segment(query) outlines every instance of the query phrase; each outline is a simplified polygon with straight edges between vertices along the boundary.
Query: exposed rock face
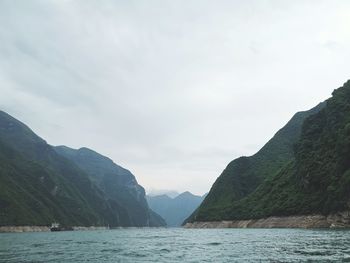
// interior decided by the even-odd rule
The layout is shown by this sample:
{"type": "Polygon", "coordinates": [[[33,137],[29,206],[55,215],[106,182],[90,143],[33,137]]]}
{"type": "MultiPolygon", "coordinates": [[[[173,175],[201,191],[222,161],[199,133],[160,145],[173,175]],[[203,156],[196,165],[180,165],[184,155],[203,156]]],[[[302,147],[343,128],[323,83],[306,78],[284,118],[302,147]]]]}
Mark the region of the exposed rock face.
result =
{"type": "Polygon", "coordinates": [[[126,224],[123,224],[124,227],[141,227],[150,226],[152,227],[165,226],[165,221],[149,209],[145,196],[145,191],[143,187],[139,185],[134,175],[128,170],[116,164],[109,158],[87,148],[81,148],[77,150],[64,146],[59,146],[54,148],[57,153],[73,162],[88,175],[90,179],[104,194],[107,198],[117,203],[125,210],[128,217],[126,224]]]}
{"type": "MultiPolygon", "coordinates": [[[[47,232],[51,231],[49,226],[0,226],[0,233],[13,233],[32,232],[47,232]]],[[[109,228],[105,227],[92,226],[88,227],[78,226],[74,226],[70,229],[74,231],[86,231],[105,230],[109,228]]]]}
{"type": "Polygon", "coordinates": [[[46,226],[0,226],[0,233],[13,233],[30,232],[46,232],[50,231],[50,228],[46,226]]]}
{"type": "Polygon", "coordinates": [[[183,227],[188,228],[346,228],[350,227],[350,211],[346,211],[326,216],[322,215],[289,216],[287,217],[270,217],[262,219],[241,220],[227,221],[199,222],[188,223],[183,227]]]}

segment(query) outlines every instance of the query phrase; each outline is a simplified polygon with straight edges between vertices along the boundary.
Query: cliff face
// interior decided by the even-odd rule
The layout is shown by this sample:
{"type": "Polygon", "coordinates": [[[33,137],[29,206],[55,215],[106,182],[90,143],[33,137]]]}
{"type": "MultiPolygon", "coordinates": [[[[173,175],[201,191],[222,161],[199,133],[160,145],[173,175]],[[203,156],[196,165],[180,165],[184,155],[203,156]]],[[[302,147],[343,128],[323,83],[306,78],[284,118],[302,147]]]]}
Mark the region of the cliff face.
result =
{"type": "MultiPolygon", "coordinates": [[[[48,144],[25,125],[4,112],[0,112],[0,226],[46,226],[57,220],[61,225],[76,226],[137,226],[142,223],[133,221],[122,200],[111,199],[92,181],[86,171],[80,168],[74,163],[56,152],[54,148],[48,144]]],[[[150,226],[149,220],[143,220],[144,226],[150,226]]]]}
{"type": "Polygon", "coordinates": [[[305,215],[281,217],[271,217],[260,219],[241,220],[225,221],[200,222],[186,223],[185,228],[350,228],[350,211],[338,212],[340,213],[332,214],[327,216],[318,214],[319,215],[305,215]]]}
{"type": "Polygon", "coordinates": [[[54,149],[22,123],[3,112],[0,112],[0,211],[0,225],[47,225],[54,221],[58,221],[64,225],[101,225],[105,224],[116,225],[123,224],[123,216],[126,212],[115,203],[106,201],[101,192],[90,181],[84,173],[73,164],[56,153],[54,149]]]}
{"type": "MultiPolygon", "coordinates": [[[[328,99],[323,108],[308,114],[300,124],[300,133],[294,144],[292,155],[279,169],[266,174],[264,178],[253,191],[238,199],[232,198],[225,205],[209,206],[204,200],[203,204],[189,221],[201,221],[244,220],[302,215],[317,215],[326,216],[349,210],[350,206],[350,98],[350,82],[348,81],[344,86],[334,91],[332,98],[328,99]]],[[[231,176],[240,178],[240,184],[246,184],[243,172],[239,171],[231,176]]],[[[216,185],[214,185],[209,195],[222,195],[216,189],[216,185]]],[[[270,166],[270,162],[262,162],[262,166],[270,166]]]]}
{"type": "Polygon", "coordinates": [[[108,199],[113,200],[121,204],[127,212],[130,221],[130,225],[135,226],[164,226],[165,222],[159,217],[155,216],[148,206],[145,196],[145,191],[143,187],[138,184],[134,175],[128,170],[116,164],[110,159],[88,148],[83,148],[75,150],[65,146],[59,146],[54,148],[59,154],[72,161],[89,176],[92,182],[98,186],[108,199]]]}

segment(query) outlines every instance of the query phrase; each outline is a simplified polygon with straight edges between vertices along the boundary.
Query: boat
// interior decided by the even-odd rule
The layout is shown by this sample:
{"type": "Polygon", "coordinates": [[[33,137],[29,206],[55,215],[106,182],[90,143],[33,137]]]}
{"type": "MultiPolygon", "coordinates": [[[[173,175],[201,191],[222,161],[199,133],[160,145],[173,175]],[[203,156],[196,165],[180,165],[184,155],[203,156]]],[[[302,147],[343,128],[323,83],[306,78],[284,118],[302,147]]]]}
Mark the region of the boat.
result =
{"type": "Polygon", "coordinates": [[[61,228],[59,223],[54,222],[53,224],[52,222],[50,229],[52,232],[61,231],[61,228]]]}

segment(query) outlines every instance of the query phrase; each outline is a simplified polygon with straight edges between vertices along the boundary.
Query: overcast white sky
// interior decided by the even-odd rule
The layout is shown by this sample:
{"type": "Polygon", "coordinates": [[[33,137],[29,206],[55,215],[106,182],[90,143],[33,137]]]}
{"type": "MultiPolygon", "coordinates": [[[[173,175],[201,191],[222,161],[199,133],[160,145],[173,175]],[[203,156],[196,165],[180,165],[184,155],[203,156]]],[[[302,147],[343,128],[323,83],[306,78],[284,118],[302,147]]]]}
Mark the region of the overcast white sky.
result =
{"type": "Polygon", "coordinates": [[[327,1],[254,0],[248,1],[163,0],[155,1],[97,1],[74,0],[40,1],[0,0],[0,108],[24,122],[52,145],[65,145],[75,148],[86,146],[112,158],[115,162],[131,170],[146,190],[159,189],[188,190],[200,195],[207,192],[230,160],[240,156],[253,154],[298,111],[308,109],[330,96],[332,90],[340,86],[349,78],[350,44],[350,1],[331,0],[327,1]]]}

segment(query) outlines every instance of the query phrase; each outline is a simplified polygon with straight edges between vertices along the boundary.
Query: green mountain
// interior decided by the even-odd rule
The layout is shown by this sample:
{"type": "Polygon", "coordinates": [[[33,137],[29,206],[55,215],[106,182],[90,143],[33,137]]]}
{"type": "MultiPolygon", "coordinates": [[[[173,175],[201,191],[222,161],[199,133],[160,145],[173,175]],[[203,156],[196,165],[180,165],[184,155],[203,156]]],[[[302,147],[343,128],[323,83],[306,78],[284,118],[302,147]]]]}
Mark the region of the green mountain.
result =
{"type": "Polygon", "coordinates": [[[206,221],[262,218],[270,216],[303,215],[317,213],[327,215],[331,213],[348,209],[350,204],[350,80],[345,85],[333,92],[333,97],[310,111],[296,114],[293,118],[268,144],[253,157],[244,157],[246,166],[242,165],[242,158],[233,161],[214,184],[208,196],[200,207],[188,221],[206,221]],[[251,164],[253,159],[260,160],[259,166],[251,164]],[[282,135],[283,139],[276,140],[276,136],[282,135]],[[224,189],[225,182],[231,189],[224,189]],[[255,182],[251,188],[252,179],[255,182]],[[280,154],[284,154],[281,159],[280,154]]]}
{"type": "Polygon", "coordinates": [[[321,103],[310,110],[296,113],[288,123],[281,129],[255,154],[249,157],[241,157],[232,161],[221,174],[213,185],[209,193],[201,205],[190,218],[189,221],[197,220],[201,221],[212,220],[218,220],[222,218],[222,213],[235,202],[244,198],[256,190],[259,185],[267,178],[271,175],[277,173],[283,166],[294,158],[294,145],[300,137],[303,122],[308,117],[320,111],[325,105],[325,103],[321,103]]]}
{"type": "MultiPolygon", "coordinates": [[[[107,225],[114,226],[134,226],[135,224],[122,201],[108,198],[102,190],[89,178],[88,174],[71,161],[56,152],[54,148],[48,144],[25,125],[4,112],[0,111],[0,225],[47,225],[56,220],[65,226],[85,226],[98,225],[103,226],[107,225]]],[[[145,221],[143,225],[148,226],[150,222],[145,221]]]]}
{"type": "Polygon", "coordinates": [[[161,216],[161,217],[165,219],[167,226],[175,227],[180,226],[186,218],[192,214],[194,210],[198,207],[203,200],[205,196],[200,196],[194,195],[189,192],[184,192],[173,198],[169,197],[168,195],[148,196],[146,197],[149,205],[151,209],[161,216]]]}
{"type": "Polygon", "coordinates": [[[77,150],[64,146],[55,147],[56,152],[75,163],[77,166],[87,174],[92,182],[97,185],[99,189],[103,192],[108,199],[117,201],[121,203],[129,215],[131,224],[134,226],[143,226],[147,225],[154,226],[160,226],[165,225],[165,221],[156,216],[149,208],[145,196],[145,191],[143,187],[138,184],[133,174],[129,171],[116,164],[110,159],[94,151],[87,148],[82,148],[77,150]]]}
{"type": "Polygon", "coordinates": [[[240,218],[249,216],[262,217],[273,215],[288,215],[320,213],[325,215],[350,209],[350,80],[344,86],[334,91],[331,98],[327,102],[327,106],[318,113],[309,117],[304,122],[300,138],[296,144],[294,153],[295,159],[289,163],[278,173],[269,177],[252,195],[234,205],[224,213],[230,212],[229,216],[240,218]]]}

